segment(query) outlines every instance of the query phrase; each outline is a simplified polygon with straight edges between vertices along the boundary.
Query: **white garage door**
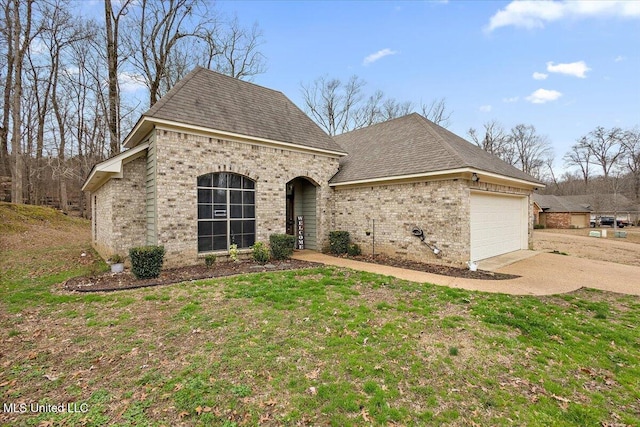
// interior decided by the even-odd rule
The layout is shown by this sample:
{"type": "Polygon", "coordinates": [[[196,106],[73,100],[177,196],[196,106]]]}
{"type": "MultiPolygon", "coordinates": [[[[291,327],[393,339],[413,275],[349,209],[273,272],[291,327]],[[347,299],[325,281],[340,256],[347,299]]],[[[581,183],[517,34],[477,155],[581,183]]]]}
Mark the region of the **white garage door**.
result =
{"type": "Polygon", "coordinates": [[[527,197],[514,197],[501,195],[493,193],[471,193],[471,260],[476,261],[518,250],[528,248],[528,220],[527,197]]]}

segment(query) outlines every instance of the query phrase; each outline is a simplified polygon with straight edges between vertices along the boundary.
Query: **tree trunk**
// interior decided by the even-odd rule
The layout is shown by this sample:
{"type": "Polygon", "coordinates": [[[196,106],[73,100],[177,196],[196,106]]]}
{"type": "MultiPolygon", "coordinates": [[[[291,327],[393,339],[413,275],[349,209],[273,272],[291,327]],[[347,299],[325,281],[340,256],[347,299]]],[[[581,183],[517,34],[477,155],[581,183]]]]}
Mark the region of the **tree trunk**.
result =
{"type": "Polygon", "coordinates": [[[118,20],[113,20],[113,12],[111,0],[105,0],[105,16],[107,44],[108,82],[109,116],[108,121],[110,136],[110,155],[114,155],[120,153],[119,110],[118,69],[118,20]]]}
{"type": "Polygon", "coordinates": [[[7,67],[3,98],[3,116],[2,125],[0,125],[0,173],[3,175],[11,175],[11,161],[8,150],[8,138],[10,121],[13,80],[13,44],[10,40],[13,34],[12,19],[9,3],[6,3],[4,12],[6,36],[9,40],[6,45],[7,67]]]}
{"type": "MultiPolygon", "coordinates": [[[[10,43],[14,43],[13,67],[14,77],[12,99],[11,103],[12,133],[11,142],[12,156],[12,202],[22,204],[24,199],[23,196],[23,182],[24,160],[22,154],[21,128],[22,124],[21,117],[22,77],[23,59],[29,42],[26,36],[23,41],[22,26],[20,11],[20,0],[14,0],[13,5],[13,18],[12,39],[10,43]]],[[[32,0],[27,0],[27,10],[25,35],[29,36],[30,32],[32,0]]]]}

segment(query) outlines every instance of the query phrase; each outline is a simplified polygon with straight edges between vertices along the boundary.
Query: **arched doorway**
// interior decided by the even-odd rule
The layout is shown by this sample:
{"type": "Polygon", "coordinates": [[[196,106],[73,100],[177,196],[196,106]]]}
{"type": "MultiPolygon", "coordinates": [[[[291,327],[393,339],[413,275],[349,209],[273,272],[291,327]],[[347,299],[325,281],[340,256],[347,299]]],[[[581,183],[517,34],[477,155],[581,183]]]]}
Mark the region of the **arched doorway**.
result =
{"type": "MultiPolygon", "coordinates": [[[[303,236],[304,248],[307,249],[317,250],[317,232],[316,185],[308,179],[301,177],[297,177],[286,184],[286,233],[292,235],[298,236],[300,231],[303,236]],[[299,230],[300,222],[302,222],[302,230],[299,230]]],[[[297,237],[296,242],[296,248],[299,248],[297,237]]]]}

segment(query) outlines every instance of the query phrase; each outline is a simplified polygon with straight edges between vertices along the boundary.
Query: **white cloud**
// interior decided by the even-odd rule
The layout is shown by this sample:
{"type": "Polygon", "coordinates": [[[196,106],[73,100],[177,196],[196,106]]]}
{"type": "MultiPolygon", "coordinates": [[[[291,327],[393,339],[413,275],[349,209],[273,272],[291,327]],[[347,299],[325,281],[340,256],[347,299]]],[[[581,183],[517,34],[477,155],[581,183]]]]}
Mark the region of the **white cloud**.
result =
{"type": "Polygon", "coordinates": [[[621,55],[617,56],[614,60],[616,62],[620,62],[626,60],[627,58],[621,55]]]}
{"type": "Polygon", "coordinates": [[[481,105],[479,109],[480,112],[491,112],[492,108],[492,106],[490,105],[481,105]]]}
{"type": "Polygon", "coordinates": [[[539,89],[535,91],[529,96],[525,99],[531,103],[538,104],[544,104],[544,103],[556,100],[562,96],[562,93],[554,90],[539,89]]]}
{"type": "Polygon", "coordinates": [[[49,50],[47,45],[46,45],[42,39],[38,38],[34,38],[29,45],[29,49],[32,55],[40,55],[45,53],[49,50]]]}
{"type": "Polygon", "coordinates": [[[67,67],[62,71],[68,75],[72,75],[76,76],[79,75],[80,71],[79,67],[73,66],[69,66],[71,67],[67,67]]]}
{"type": "Polygon", "coordinates": [[[571,63],[563,63],[555,64],[552,62],[547,62],[547,71],[550,72],[563,74],[570,75],[580,78],[586,78],[586,72],[591,70],[584,61],[579,61],[571,63]]]}
{"type": "Polygon", "coordinates": [[[485,31],[490,32],[501,27],[511,26],[529,29],[544,28],[545,24],[567,18],[607,17],[630,18],[640,18],[640,2],[624,0],[596,1],[592,0],[550,1],[534,1],[527,0],[523,1],[513,1],[504,8],[495,13],[490,19],[489,24],[485,27],[485,31]]]}
{"type": "Polygon", "coordinates": [[[119,73],[118,78],[120,86],[120,90],[123,92],[130,93],[135,92],[139,90],[146,89],[142,75],[134,73],[127,72],[119,73]]]}
{"type": "Polygon", "coordinates": [[[394,51],[388,48],[386,48],[379,51],[369,55],[368,56],[364,58],[363,65],[367,66],[368,65],[373,63],[386,56],[393,55],[399,53],[396,51],[394,51]]]}
{"type": "Polygon", "coordinates": [[[501,100],[506,103],[513,103],[518,101],[519,99],[519,97],[517,96],[514,97],[504,98],[501,100]]]}
{"type": "Polygon", "coordinates": [[[532,76],[534,80],[545,80],[548,76],[548,74],[538,72],[534,72],[532,76]]]}

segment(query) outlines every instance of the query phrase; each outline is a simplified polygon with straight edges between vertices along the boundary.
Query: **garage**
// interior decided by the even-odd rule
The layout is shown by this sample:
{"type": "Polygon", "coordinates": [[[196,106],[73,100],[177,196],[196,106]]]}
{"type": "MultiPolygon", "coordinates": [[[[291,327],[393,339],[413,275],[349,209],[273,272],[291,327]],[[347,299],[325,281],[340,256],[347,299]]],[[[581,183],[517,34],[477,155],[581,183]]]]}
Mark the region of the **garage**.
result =
{"type": "Polygon", "coordinates": [[[528,248],[528,228],[527,224],[528,214],[527,197],[513,196],[486,192],[482,193],[471,192],[470,212],[471,216],[470,227],[470,256],[471,260],[476,261],[488,258],[506,253],[528,248]]]}

